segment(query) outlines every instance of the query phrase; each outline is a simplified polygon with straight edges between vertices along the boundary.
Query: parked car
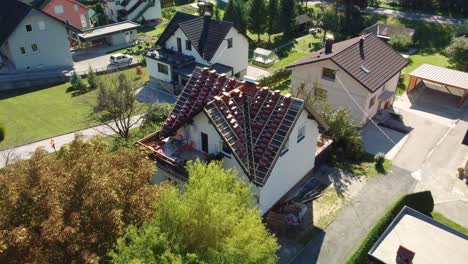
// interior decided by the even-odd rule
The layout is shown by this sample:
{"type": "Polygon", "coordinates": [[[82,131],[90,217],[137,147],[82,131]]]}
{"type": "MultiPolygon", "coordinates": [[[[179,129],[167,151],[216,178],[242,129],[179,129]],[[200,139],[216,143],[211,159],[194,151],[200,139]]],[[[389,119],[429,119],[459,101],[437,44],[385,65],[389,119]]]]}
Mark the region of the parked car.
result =
{"type": "Polygon", "coordinates": [[[111,55],[110,60],[110,64],[120,64],[124,63],[131,64],[133,60],[133,57],[129,55],[125,54],[118,53],[120,54],[115,54],[111,55]]]}

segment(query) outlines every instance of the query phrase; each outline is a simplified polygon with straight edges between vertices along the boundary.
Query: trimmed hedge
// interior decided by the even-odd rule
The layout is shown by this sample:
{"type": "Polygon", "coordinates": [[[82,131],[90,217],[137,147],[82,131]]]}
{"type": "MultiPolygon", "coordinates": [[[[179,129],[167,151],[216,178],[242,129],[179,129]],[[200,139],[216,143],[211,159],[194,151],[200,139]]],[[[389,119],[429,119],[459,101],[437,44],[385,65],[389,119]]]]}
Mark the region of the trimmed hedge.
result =
{"type": "Polygon", "coordinates": [[[415,210],[427,215],[431,218],[431,213],[434,208],[434,201],[430,191],[425,191],[407,195],[400,198],[394,203],[388,207],[383,215],[372,228],[359,246],[355,251],[352,256],[347,259],[345,263],[349,264],[368,263],[368,252],[377,241],[404,206],[408,206],[415,210]]]}

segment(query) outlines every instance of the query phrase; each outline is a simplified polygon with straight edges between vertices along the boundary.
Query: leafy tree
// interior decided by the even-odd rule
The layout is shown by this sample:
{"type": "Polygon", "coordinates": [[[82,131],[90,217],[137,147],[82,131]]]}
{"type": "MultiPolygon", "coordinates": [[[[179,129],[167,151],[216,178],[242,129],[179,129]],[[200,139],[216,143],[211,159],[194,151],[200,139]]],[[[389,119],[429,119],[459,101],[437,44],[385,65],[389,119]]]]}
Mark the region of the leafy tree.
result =
{"type": "Polygon", "coordinates": [[[146,112],[143,119],[143,125],[146,126],[154,124],[161,125],[171,113],[174,106],[173,104],[165,103],[158,103],[151,105],[146,112]]]}
{"type": "Polygon", "coordinates": [[[467,72],[468,70],[468,37],[458,37],[453,39],[451,44],[446,49],[444,52],[445,54],[449,59],[449,61],[456,69],[467,72]]]}
{"type": "Polygon", "coordinates": [[[240,31],[244,33],[247,32],[248,18],[248,13],[247,9],[246,4],[243,0],[231,0],[233,1],[229,1],[226,7],[225,12],[223,19],[225,21],[229,21],[233,23],[240,31]]]}
{"type": "Polygon", "coordinates": [[[144,106],[137,104],[135,90],[140,87],[139,83],[132,80],[125,74],[122,73],[118,75],[113,74],[105,77],[98,82],[98,92],[97,99],[93,106],[92,118],[106,126],[113,131],[120,137],[126,141],[129,137],[130,128],[141,120],[141,117],[136,117],[136,115],[142,111],[144,106]]]}
{"type": "Polygon", "coordinates": [[[362,159],[365,153],[361,135],[350,114],[347,110],[343,109],[332,110],[328,107],[325,106],[323,116],[325,121],[329,126],[328,132],[333,139],[336,147],[342,149],[345,156],[345,158],[352,160],[358,160],[362,159]]]}
{"type": "Polygon", "coordinates": [[[150,183],[150,179],[154,172],[154,165],[143,157],[142,152],[135,150],[123,150],[108,154],[106,145],[98,142],[85,142],[79,137],[69,145],[60,149],[54,156],[41,149],[35,151],[30,160],[19,161],[0,170],[0,245],[0,259],[5,263],[97,263],[104,258],[118,238],[123,235],[128,225],[141,226],[144,221],[151,219],[154,213],[153,204],[158,198],[161,187],[150,183]]]}
{"type": "Polygon", "coordinates": [[[353,36],[358,33],[359,33],[362,28],[363,21],[362,20],[362,15],[359,9],[367,8],[368,4],[368,0],[338,0],[343,6],[344,18],[342,22],[342,26],[344,30],[344,36],[353,36]]]}
{"type": "Polygon", "coordinates": [[[334,9],[332,6],[320,6],[318,10],[317,11],[313,13],[312,17],[315,26],[323,29],[323,40],[325,43],[326,35],[327,37],[327,32],[331,31],[335,29],[336,19],[334,9]]]}
{"type": "Polygon", "coordinates": [[[399,51],[403,51],[407,50],[407,49],[411,43],[411,37],[408,36],[404,34],[398,32],[393,34],[392,34],[390,39],[388,43],[394,48],[399,51]]]}
{"type": "Polygon", "coordinates": [[[98,85],[98,80],[96,72],[92,69],[91,65],[90,65],[88,70],[88,74],[87,78],[89,86],[88,85],[88,90],[91,91],[97,89],[98,85]]]}
{"type": "Polygon", "coordinates": [[[284,36],[286,37],[290,37],[293,31],[295,26],[296,11],[296,0],[281,0],[280,5],[280,22],[282,31],[284,36]]]}
{"type": "Polygon", "coordinates": [[[279,30],[279,25],[278,21],[280,16],[279,11],[279,5],[278,0],[269,0],[268,3],[268,15],[267,32],[269,36],[269,43],[271,43],[271,35],[277,33],[279,30]]]}
{"type": "Polygon", "coordinates": [[[265,33],[266,29],[267,29],[268,17],[267,15],[258,15],[261,14],[267,14],[267,8],[265,0],[252,0],[250,4],[248,22],[248,27],[250,31],[258,36],[258,42],[260,42],[260,38],[261,34],[265,33]]]}
{"type": "Polygon", "coordinates": [[[156,212],[153,220],[147,223],[140,229],[131,226],[125,236],[119,239],[110,255],[114,263],[276,263],[275,251],[279,248],[273,235],[268,232],[262,222],[253,200],[253,194],[233,170],[224,171],[221,164],[214,162],[207,164],[197,161],[188,165],[189,179],[182,193],[175,186],[161,191],[160,200],[156,202],[156,212]]]}

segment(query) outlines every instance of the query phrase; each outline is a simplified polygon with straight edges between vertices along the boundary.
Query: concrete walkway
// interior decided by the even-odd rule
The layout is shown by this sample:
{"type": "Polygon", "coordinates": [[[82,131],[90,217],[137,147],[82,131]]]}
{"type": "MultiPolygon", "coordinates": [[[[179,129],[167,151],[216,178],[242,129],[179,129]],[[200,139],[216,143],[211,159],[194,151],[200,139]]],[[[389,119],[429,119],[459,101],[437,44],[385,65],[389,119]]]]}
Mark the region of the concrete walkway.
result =
{"type": "Polygon", "coordinates": [[[442,16],[428,14],[412,12],[411,13],[407,12],[373,7],[369,7],[361,12],[365,13],[384,15],[399,18],[418,20],[428,22],[433,22],[445,24],[456,25],[460,25],[464,23],[464,19],[449,18],[442,16]]]}
{"type": "Polygon", "coordinates": [[[335,264],[343,263],[369,231],[388,206],[401,196],[411,192],[415,184],[415,180],[411,177],[410,172],[394,166],[393,165],[387,175],[377,177],[369,179],[367,184],[349,203],[342,211],[336,219],[325,229],[323,234],[312,239],[297,256],[290,261],[290,263],[301,264],[321,263],[328,264],[335,264]]]}
{"type": "MultiPolygon", "coordinates": [[[[11,160],[21,160],[30,158],[32,152],[33,152],[38,148],[43,148],[50,153],[54,151],[50,144],[50,140],[53,139],[55,142],[56,148],[57,150],[64,145],[69,143],[74,140],[76,134],[81,134],[85,139],[89,139],[97,135],[111,135],[116,134],[108,126],[104,125],[99,126],[93,127],[76,131],[69,133],[45,139],[21,146],[0,151],[0,168],[4,167],[6,162],[9,157],[11,163],[11,160]]],[[[133,116],[131,121],[134,122],[142,117],[141,115],[133,116]]],[[[133,126],[134,127],[139,127],[141,124],[141,120],[133,126]]]]}

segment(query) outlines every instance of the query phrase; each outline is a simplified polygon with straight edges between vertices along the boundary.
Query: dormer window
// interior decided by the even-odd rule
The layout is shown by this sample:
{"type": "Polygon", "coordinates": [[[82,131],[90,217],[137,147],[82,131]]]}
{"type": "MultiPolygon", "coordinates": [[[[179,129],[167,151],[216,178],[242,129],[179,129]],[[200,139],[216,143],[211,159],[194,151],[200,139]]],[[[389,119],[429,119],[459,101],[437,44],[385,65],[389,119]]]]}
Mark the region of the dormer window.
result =
{"type": "Polygon", "coordinates": [[[233,46],[233,40],[234,39],[230,38],[228,39],[227,40],[227,48],[232,48],[233,46]]]}
{"type": "Polygon", "coordinates": [[[185,42],[185,49],[191,51],[192,50],[192,46],[191,41],[187,40],[185,42]]]}
{"type": "Polygon", "coordinates": [[[327,68],[323,68],[322,71],[322,78],[327,80],[334,81],[336,77],[335,74],[335,70],[327,68]]]}

